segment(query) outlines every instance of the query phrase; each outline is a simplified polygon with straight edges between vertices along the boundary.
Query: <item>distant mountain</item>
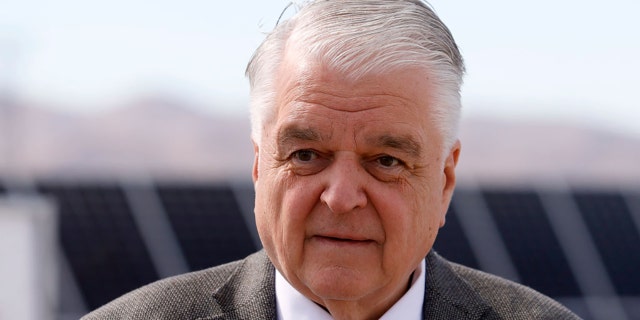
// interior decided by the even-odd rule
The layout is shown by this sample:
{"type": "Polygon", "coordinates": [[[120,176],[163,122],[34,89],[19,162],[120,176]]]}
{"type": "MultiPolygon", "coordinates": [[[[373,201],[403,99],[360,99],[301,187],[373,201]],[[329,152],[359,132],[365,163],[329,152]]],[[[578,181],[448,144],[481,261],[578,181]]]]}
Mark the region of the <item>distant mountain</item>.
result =
{"type": "Polygon", "coordinates": [[[151,99],[144,99],[110,111],[90,116],[63,114],[35,107],[22,107],[5,121],[6,125],[0,124],[0,135],[5,137],[0,143],[5,154],[0,153],[0,176],[5,176],[9,173],[21,177],[52,178],[147,179],[145,178],[192,180],[231,178],[237,177],[250,179],[250,170],[253,159],[248,120],[243,117],[218,117],[198,112],[181,104],[151,99]]]}
{"type": "MultiPolygon", "coordinates": [[[[144,98],[104,113],[89,115],[72,115],[34,106],[0,104],[0,177],[11,175],[18,178],[41,179],[57,178],[72,179],[137,179],[176,180],[249,179],[253,158],[249,132],[249,122],[246,117],[218,116],[198,112],[181,101],[155,98],[144,98]]],[[[488,119],[466,119],[461,126],[462,150],[458,172],[461,183],[493,183],[524,184],[533,183],[611,184],[640,185],[640,139],[618,135],[589,128],[545,123],[509,123],[488,119]]]]}
{"type": "Polygon", "coordinates": [[[488,119],[470,119],[463,122],[461,129],[462,148],[458,170],[458,174],[463,182],[468,180],[484,183],[506,183],[511,185],[519,183],[531,183],[552,185],[569,183],[573,185],[627,185],[640,186],[640,139],[586,127],[557,123],[506,122],[488,119]]]}

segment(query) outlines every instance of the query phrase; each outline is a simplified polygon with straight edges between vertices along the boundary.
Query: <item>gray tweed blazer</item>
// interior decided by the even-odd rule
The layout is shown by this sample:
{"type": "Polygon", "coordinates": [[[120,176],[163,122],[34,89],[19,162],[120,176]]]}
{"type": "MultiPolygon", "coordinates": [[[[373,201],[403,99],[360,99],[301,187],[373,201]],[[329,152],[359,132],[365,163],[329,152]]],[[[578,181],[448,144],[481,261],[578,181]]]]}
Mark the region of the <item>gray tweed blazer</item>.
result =
{"type": "MultiPolygon", "coordinates": [[[[271,319],[276,319],[275,278],[275,270],[263,250],[242,260],[204,270],[177,276],[158,281],[131,292],[113,301],[85,316],[81,320],[106,319],[271,319]]],[[[450,262],[432,251],[426,257],[426,291],[423,309],[425,319],[580,319],[557,302],[531,289],[513,282],[450,262]]]]}

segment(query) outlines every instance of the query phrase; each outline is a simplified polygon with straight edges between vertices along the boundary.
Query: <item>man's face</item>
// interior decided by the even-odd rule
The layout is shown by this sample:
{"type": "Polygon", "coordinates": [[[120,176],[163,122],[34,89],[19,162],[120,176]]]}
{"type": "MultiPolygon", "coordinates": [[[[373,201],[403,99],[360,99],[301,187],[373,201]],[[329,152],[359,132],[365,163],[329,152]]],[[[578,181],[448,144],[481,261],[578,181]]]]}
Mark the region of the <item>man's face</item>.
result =
{"type": "Polygon", "coordinates": [[[256,143],[253,175],[256,192],[255,212],[258,230],[263,244],[273,264],[297,290],[323,306],[330,300],[392,304],[406,291],[409,277],[433,245],[438,229],[442,226],[455,182],[454,170],[459,150],[459,143],[443,158],[442,136],[433,126],[431,117],[432,91],[427,75],[423,69],[405,69],[383,74],[373,74],[355,81],[348,81],[340,75],[314,63],[299,63],[298,59],[286,59],[277,78],[276,117],[266,125],[261,141],[256,143]]]}

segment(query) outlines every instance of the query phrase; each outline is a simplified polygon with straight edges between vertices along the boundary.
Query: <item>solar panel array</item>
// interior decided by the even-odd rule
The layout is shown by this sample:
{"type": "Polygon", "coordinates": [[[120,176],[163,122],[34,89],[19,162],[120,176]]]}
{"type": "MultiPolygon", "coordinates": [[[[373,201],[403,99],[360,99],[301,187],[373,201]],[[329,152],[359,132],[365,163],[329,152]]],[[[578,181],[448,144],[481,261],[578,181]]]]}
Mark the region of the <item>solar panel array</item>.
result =
{"type": "MultiPolygon", "coordinates": [[[[501,188],[460,188],[465,196],[454,196],[445,227],[440,230],[434,249],[449,260],[512,278],[564,303],[585,319],[602,319],[615,318],[640,319],[640,192],[631,191],[591,190],[549,190],[501,188]],[[498,265],[486,254],[502,254],[504,258],[498,265]],[[465,203],[473,193],[477,202],[465,203]],[[595,274],[590,270],[602,270],[601,274],[595,274]]],[[[166,183],[141,187],[158,199],[158,216],[152,216],[152,220],[140,219],[140,205],[134,204],[137,193],[127,193],[131,186],[100,183],[48,183],[38,184],[37,192],[55,198],[59,213],[59,233],[61,250],[85,306],[77,315],[93,309],[128,291],[165,276],[161,260],[156,257],[166,246],[156,243],[153,251],[155,238],[148,235],[148,222],[163,217],[167,222],[178,252],[172,259],[181,259],[186,271],[202,269],[241,258],[258,249],[250,208],[237,199],[251,199],[253,191],[249,184],[240,188],[221,183],[192,185],[166,183]]],[[[0,194],[7,192],[0,182],[0,194]]],[[[60,299],[65,300],[66,293],[62,291],[60,299]]]]}
{"type": "Polygon", "coordinates": [[[576,202],[592,236],[601,258],[610,276],[616,292],[620,295],[640,296],[640,235],[626,202],[621,194],[612,192],[576,192],[573,196],[576,202]]]}
{"type": "Polygon", "coordinates": [[[68,186],[62,185],[42,185],[41,192],[56,199],[59,211],[59,231],[60,243],[89,309],[94,309],[126,292],[158,279],[158,275],[136,225],[122,190],[117,185],[68,186]]]}
{"type": "Polygon", "coordinates": [[[158,188],[158,192],[185,256],[191,270],[198,270],[240,259],[258,250],[251,240],[250,233],[231,189],[227,186],[200,186],[180,187],[163,185],[158,188]]]}
{"type": "Polygon", "coordinates": [[[531,191],[498,191],[493,190],[483,192],[484,197],[502,238],[517,270],[522,283],[528,286],[534,287],[539,291],[550,296],[577,296],[581,295],[575,279],[564,256],[558,240],[553,231],[538,195],[531,191]],[[550,273],[554,277],[547,277],[550,273]]]}

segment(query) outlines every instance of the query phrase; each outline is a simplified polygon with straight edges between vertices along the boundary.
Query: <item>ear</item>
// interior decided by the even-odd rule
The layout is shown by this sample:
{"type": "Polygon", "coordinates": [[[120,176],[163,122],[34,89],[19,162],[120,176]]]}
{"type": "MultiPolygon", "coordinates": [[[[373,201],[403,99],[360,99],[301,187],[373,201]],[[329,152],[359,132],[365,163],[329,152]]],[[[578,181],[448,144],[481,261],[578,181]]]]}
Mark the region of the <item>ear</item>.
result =
{"type": "Polygon", "coordinates": [[[450,202],[452,198],[456,183],[456,175],[455,170],[457,165],[461,147],[460,141],[456,139],[456,141],[449,152],[445,160],[443,172],[444,182],[443,180],[442,199],[442,206],[445,210],[440,223],[440,227],[444,226],[445,222],[446,210],[449,206],[450,202]]]}
{"type": "Polygon", "coordinates": [[[254,184],[257,182],[259,174],[258,165],[259,167],[259,148],[258,144],[254,141],[252,140],[254,151],[254,159],[252,171],[252,179],[254,184]]]}

